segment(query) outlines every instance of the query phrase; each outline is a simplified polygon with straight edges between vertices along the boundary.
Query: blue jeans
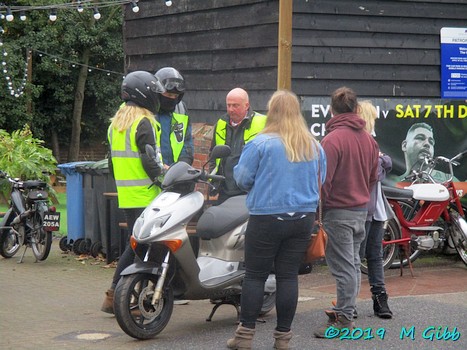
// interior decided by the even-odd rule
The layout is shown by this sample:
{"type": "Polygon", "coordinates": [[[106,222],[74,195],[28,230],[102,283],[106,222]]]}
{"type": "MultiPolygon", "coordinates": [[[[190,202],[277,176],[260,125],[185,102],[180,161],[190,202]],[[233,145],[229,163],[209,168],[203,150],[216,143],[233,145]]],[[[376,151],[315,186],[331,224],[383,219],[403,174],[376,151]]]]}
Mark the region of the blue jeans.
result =
{"type": "Polygon", "coordinates": [[[375,220],[367,221],[365,225],[366,233],[365,239],[361,246],[360,255],[362,258],[366,256],[368,269],[368,278],[372,294],[378,294],[382,292],[386,292],[384,277],[383,258],[383,252],[382,241],[384,233],[384,222],[375,220]]]}
{"type": "Polygon", "coordinates": [[[365,235],[365,222],[368,211],[363,211],[340,209],[329,209],[324,212],[323,223],[328,236],[328,242],[326,250],[326,261],[332,274],[336,280],[336,286],[337,302],[333,310],[339,314],[344,315],[347,319],[352,320],[361,281],[360,264],[360,247],[365,235]]]}
{"type": "Polygon", "coordinates": [[[263,303],[264,285],[268,276],[274,268],[277,282],[276,301],[277,325],[276,330],[286,332],[290,330],[296,311],[298,296],[298,271],[308,244],[315,217],[315,213],[311,213],[304,218],[296,220],[290,220],[282,221],[273,216],[267,215],[251,215],[248,224],[245,236],[245,261],[246,273],[242,288],[240,321],[244,327],[255,328],[255,324],[263,303]]]}

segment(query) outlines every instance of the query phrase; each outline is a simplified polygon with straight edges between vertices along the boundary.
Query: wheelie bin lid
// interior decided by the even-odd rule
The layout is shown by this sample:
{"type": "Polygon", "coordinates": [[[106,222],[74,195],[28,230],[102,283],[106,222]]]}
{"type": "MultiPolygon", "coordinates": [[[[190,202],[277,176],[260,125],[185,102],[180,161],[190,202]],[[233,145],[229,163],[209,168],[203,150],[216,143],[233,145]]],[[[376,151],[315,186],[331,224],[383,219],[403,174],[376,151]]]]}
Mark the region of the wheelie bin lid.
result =
{"type": "Polygon", "coordinates": [[[56,165],[62,173],[62,174],[67,175],[74,175],[78,173],[79,171],[79,167],[80,167],[91,164],[96,162],[88,161],[81,161],[77,162],[73,162],[61,164],[56,165]]]}
{"type": "Polygon", "coordinates": [[[77,171],[80,172],[93,175],[102,175],[109,172],[108,169],[108,159],[104,159],[99,161],[98,161],[90,163],[91,164],[80,165],[77,167],[77,171]]]}

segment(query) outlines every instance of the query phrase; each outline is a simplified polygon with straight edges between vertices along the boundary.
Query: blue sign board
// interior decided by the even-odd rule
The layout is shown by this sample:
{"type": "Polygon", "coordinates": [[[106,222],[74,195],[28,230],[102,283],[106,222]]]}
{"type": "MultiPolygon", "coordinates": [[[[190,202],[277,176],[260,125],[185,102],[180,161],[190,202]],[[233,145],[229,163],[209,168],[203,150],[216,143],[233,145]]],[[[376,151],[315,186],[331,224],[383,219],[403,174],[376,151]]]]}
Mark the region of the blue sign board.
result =
{"type": "Polygon", "coordinates": [[[455,28],[443,27],[440,32],[441,40],[441,97],[452,99],[458,98],[467,99],[467,28],[455,28]]]}

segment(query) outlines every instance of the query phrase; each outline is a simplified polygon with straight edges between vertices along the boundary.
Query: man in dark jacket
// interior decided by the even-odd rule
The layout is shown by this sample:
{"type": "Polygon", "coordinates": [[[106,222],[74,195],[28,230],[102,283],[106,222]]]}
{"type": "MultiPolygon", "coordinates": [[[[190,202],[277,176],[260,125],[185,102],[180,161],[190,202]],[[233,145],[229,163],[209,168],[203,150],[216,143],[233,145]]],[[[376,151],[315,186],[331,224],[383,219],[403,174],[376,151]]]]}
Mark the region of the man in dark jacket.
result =
{"type": "Polygon", "coordinates": [[[333,310],[326,311],[328,318],[327,324],[315,332],[316,337],[324,338],[326,329],[331,326],[338,328],[354,328],[353,320],[357,295],[360,287],[360,259],[359,254],[360,246],[365,236],[365,223],[367,215],[367,205],[369,201],[371,189],[377,180],[377,172],[379,148],[377,144],[369,133],[365,129],[365,122],[357,113],[358,102],[356,94],[349,88],[343,87],[336,90],[332,95],[331,107],[333,118],[326,123],[327,134],[321,142],[327,157],[327,176],[322,188],[323,212],[323,223],[328,236],[328,243],[326,251],[326,260],[331,272],[336,279],[337,301],[333,310]]]}
{"type": "Polygon", "coordinates": [[[217,174],[225,176],[225,181],[218,185],[219,195],[218,200],[218,204],[233,196],[245,194],[237,185],[233,177],[233,169],[238,162],[242,151],[245,144],[252,140],[264,127],[266,122],[267,117],[254,111],[250,108],[249,97],[246,91],[240,88],[235,88],[226,95],[226,103],[227,113],[220,118],[215,125],[210,150],[216,145],[222,144],[230,146],[232,152],[228,157],[211,162],[210,167],[210,172],[215,168],[217,174]]]}

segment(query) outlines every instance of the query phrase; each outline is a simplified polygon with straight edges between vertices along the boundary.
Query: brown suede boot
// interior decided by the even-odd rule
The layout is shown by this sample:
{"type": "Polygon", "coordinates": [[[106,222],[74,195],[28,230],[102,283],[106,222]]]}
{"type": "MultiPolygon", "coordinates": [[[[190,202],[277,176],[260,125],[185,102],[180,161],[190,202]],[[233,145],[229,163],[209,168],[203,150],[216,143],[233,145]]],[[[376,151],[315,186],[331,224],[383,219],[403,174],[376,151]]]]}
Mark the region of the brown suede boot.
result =
{"type": "Polygon", "coordinates": [[[106,313],[113,314],[114,314],[113,302],[114,298],[114,290],[112,289],[108,289],[105,294],[106,294],[106,296],[102,305],[101,310],[102,311],[106,313]]]}
{"type": "Polygon", "coordinates": [[[275,338],[274,349],[278,349],[283,350],[289,349],[289,342],[293,335],[292,331],[284,332],[274,330],[273,337],[275,338]]]}
{"type": "Polygon", "coordinates": [[[227,346],[229,349],[244,350],[251,349],[253,337],[255,333],[255,329],[248,328],[244,327],[240,324],[236,330],[234,338],[228,340],[227,342],[227,346]]]}

